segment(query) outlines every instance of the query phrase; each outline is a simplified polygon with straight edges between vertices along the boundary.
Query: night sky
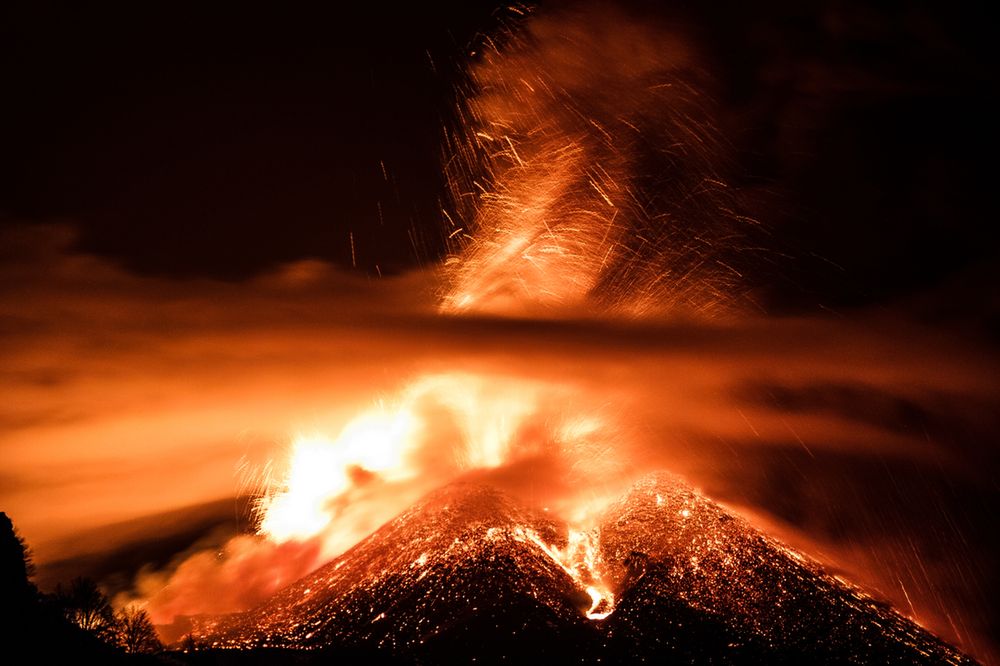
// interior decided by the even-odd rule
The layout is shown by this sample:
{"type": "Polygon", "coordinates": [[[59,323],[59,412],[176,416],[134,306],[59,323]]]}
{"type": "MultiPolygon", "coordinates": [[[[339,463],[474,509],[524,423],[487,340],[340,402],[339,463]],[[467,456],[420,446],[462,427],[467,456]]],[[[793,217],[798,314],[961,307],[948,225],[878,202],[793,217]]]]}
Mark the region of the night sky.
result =
{"type": "Polygon", "coordinates": [[[372,5],[322,13],[304,8],[264,10],[182,3],[60,8],[32,3],[8,5],[4,22],[5,108],[2,208],[15,219],[69,218],[81,224],[83,247],[113,257],[139,272],[241,279],[280,262],[312,256],[352,267],[349,233],[355,234],[357,269],[399,271],[442,251],[435,235],[441,189],[439,135],[451,92],[454,64],[493,8],[466,3],[426,8],[372,5]]]}
{"type": "MultiPolygon", "coordinates": [[[[79,245],[140,273],[239,280],[293,259],[316,257],[371,275],[395,273],[443,256],[441,130],[451,122],[458,70],[504,14],[490,3],[363,4],[343,9],[272,6],[265,9],[197,3],[92,4],[13,2],[2,9],[3,122],[0,131],[0,211],[6,223],[69,220],[80,229],[79,245]]],[[[854,2],[811,4],[775,2],[714,4],[702,9],[694,3],[631,3],[638,11],[666,15],[697,42],[716,81],[722,116],[717,121],[734,148],[736,167],[731,179],[757,206],[753,213],[774,231],[765,242],[776,252],[757,278],[769,291],[769,309],[806,308],[872,303],[911,293],[992,264],[996,252],[986,240],[993,206],[989,183],[996,105],[988,20],[959,5],[931,8],[895,2],[876,10],[854,2]]]]}

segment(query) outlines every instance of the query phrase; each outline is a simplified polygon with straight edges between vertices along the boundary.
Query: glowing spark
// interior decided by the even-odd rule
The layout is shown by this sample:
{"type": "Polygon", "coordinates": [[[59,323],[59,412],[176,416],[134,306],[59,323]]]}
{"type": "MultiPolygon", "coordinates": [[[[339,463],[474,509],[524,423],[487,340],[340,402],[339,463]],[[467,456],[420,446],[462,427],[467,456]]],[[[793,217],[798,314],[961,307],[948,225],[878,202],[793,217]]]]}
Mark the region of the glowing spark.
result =
{"type": "Polygon", "coordinates": [[[456,109],[460,125],[447,132],[446,169],[450,202],[445,213],[450,228],[467,230],[448,237],[455,261],[448,262],[448,286],[440,308],[446,312],[482,311],[503,314],[578,312],[580,308],[633,315],[672,311],[712,316],[728,309],[741,298],[742,272],[738,266],[743,229],[756,223],[744,214],[736,193],[719,173],[725,150],[711,122],[711,111],[690,69],[684,66],[684,44],[663,45],[662,36],[620,17],[638,52],[653,54],[648,62],[625,57],[592,67],[587,46],[596,36],[560,24],[563,37],[579,46],[579,56],[566,62],[546,57],[544,40],[515,32],[498,41],[485,40],[483,59],[469,71],[468,96],[456,109]],[[609,222],[604,214],[609,207],[616,212],[609,222]]]}

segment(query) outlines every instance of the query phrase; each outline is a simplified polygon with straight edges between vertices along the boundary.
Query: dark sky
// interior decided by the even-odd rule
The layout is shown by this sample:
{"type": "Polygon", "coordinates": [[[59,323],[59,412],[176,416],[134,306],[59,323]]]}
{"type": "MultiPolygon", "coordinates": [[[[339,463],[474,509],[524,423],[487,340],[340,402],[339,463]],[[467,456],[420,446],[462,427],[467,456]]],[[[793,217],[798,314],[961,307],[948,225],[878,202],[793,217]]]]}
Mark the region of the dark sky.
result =
{"type": "Polygon", "coordinates": [[[16,218],[70,217],[81,222],[85,248],[116,257],[138,271],[239,278],[281,261],[313,255],[351,266],[349,232],[354,232],[359,268],[373,272],[375,262],[390,270],[407,266],[438,248],[421,238],[435,228],[441,190],[439,136],[453,81],[448,69],[493,9],[471,3],[424,7],[422,3],[361,3],[340,13],[328,2],[324,12],[272,5],[265,11],[214,3],[133,3],[90,7],[28,2],[8,5],[5,14],[3,169],[0,209],[16,218]]]}
{"type": "MultiPolygon", "coordinates": [[[[323,4],[323,9],[273,4],[265,9],[222,3],[60,3],[8,2],[0,12],[3,95],[0,130],[0,213],[8,223],[69,219],[80,227],[80,246],[142,273],[241,279],[284,261],[315,256],[368,273],[398,271],[440,257],[440,127],[449,121],[457,69],[480,31],[492,27],[493,2],[323,4]]],[[[801,3],[773,0],[762,3],[633,3],[640,12],[671,13],[693,34],[719,84],[722,129],[733,143],[738,163],[732,179],[756,206],[752,212],[770,226],[774,263],[760,269],[776,303],[796,306],[873,304],[991,266],[996,253],[987,240],[994,207],[990,181],[996,107],[989,21],[964,7],[925,8],[909,3],[801,3]]]]}

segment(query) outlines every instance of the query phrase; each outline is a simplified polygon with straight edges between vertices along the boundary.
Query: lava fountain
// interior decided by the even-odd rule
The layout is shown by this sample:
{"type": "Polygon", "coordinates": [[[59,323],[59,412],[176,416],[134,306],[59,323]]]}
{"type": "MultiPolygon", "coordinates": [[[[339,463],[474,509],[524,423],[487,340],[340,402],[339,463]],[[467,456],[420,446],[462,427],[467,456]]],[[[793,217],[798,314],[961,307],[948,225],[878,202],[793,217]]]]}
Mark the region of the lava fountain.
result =
{"type": "Polygon", "coordinates": [[[725,143],[712,122],[714,107],[705,91],[710,85],[691,47],[675,31],[602,8],[599,28],[593,14],[570,12],[542,15],[486,41],[471,68],[456,113],[462,126],[446,133],[446,164],[451,212],[446,214],[453,253],[446,262],[446,285],[440,309],[447,313],[478,312],[509,314],[603,313],[621,315],[716,315],[743,304],[746,289],[739,265],[746,261],[748,228],[756,226],[723,176],[727,165],[725,143]]]}

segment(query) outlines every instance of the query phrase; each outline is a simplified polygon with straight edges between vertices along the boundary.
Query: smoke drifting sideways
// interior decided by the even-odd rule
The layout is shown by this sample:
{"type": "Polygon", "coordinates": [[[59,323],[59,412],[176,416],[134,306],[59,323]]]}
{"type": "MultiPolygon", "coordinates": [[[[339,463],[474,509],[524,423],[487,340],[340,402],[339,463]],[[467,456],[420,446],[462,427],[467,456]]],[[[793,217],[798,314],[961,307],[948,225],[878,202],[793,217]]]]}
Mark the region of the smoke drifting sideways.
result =
{"type": "Polygon", "coordinates": [[[260,534],[239,535],[220,547],[179,552],[168,567],[144,571],[120,600],[139,598],[160,625],[183,615],[244,610],[357,542],[429,490],[457,479],[482,479],[574,523],[586,522],[605,500],[646,472],[668,468],[765,529],[865,586],[980,658],[996,658],[999,612],[995,599],[997,551],[991,540],[998,423],[997,354],[987,339],[965,329],[921,324],[902,306],[826,319],[768,318],[749,313],[750,221],[722,176],[725,161],[693,50],[670,31],[601,11],[536,17],[494,43],[473,67],[459,109],[464,124],[447,138],[452,254],[442,267],[370,283],[318,262],[298,262],[242,284],[138,277],[73,247],[71,226],[14,226],[2,237],[3,391],[14,398],[0,407],[0,450],[6,461],[0,500],[35,550],[39,565],[115,544],[90,544],[74,536],[110,523],[244,493],[260,496],[260,534]]]}
{"type": "MultiPolygon", "coordinates": [[[[365,283],[318,265],[294,266],[246,284],[172,281],[133,276],[95,258],[70,252],[66,227],[29,227],[3,239],[24,261],[3,268],[4,405],[0,414],[0,448],[6,462],[0,500],[36,551],[38,564],[117,545],[71,538],[96,526],[264,488],[267,474],[284,479],[285,453],[296,432],[336,438],[357,414],[409,412],[417,425],[407,433],[398,463],[377,471],[353,468],[327,507],[329,523],[313,537],[280,541],[248,533],[215,550],[181,554],[167,569],[141,575],[134,588],[160,624],[180,615],[245,609],[359,540],[431,488],[462,477],[482,479],[571,519],[644,472],[668,468],[821,561],[838,569],[978,655],[988,654],[997,612],[993,594],[996,554],[989,532],[996,495],[990,479],[996,464],[997,357],[973,337],[923,327],[901,314],[818,320],[756,319],[718,324],[585,320],[539,320],[437,315],[432,297],[422,306],[414,295],[434,287],[423,275],[365,283]]],[[[328,469],[329,484],[342,470],[328,469]]]]}

